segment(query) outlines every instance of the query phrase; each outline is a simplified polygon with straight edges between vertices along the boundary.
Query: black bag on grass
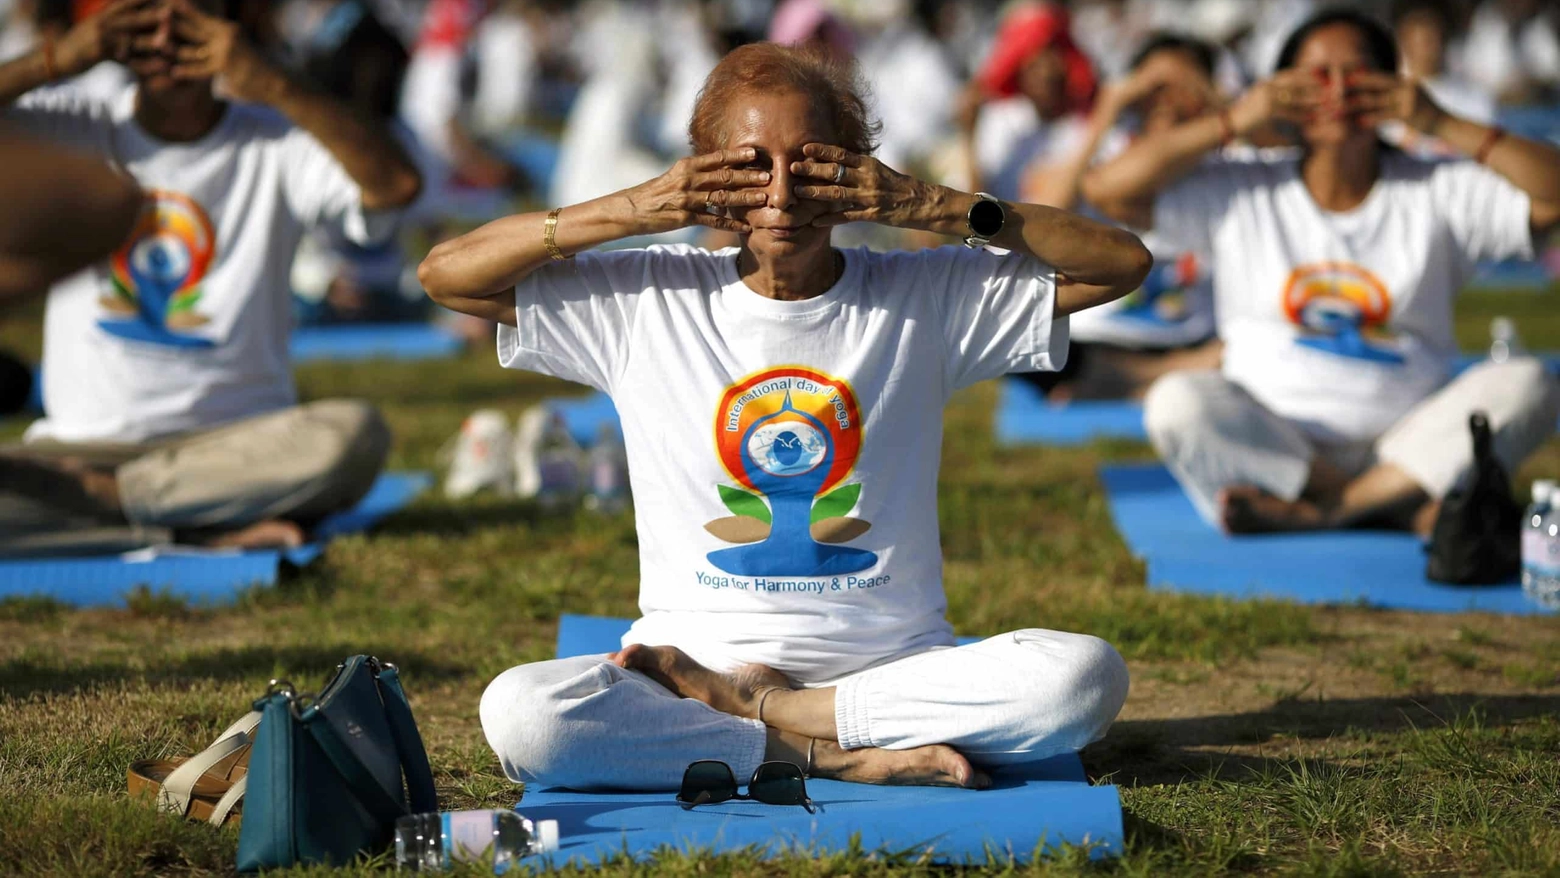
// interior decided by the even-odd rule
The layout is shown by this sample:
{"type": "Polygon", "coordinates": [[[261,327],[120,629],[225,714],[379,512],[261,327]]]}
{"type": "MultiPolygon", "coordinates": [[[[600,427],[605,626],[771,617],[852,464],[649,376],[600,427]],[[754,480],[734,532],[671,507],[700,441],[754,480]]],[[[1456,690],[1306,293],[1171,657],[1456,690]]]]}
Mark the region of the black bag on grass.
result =
{"type": "Polygon", "coordinates": [[[1474,454],[1473,466],[1466,480],[1443,499],[1431,536],[1426,576],[1433,581],[1464,585],[1481,585],[1507,582],[1518,574],[1521,566],[1520,540],[1522,511],[1512,494],[1508,475],[1493,453],[1491,432],[1487,417],[1483,412],[1475,412],[1469,418],[1474,454]]]}

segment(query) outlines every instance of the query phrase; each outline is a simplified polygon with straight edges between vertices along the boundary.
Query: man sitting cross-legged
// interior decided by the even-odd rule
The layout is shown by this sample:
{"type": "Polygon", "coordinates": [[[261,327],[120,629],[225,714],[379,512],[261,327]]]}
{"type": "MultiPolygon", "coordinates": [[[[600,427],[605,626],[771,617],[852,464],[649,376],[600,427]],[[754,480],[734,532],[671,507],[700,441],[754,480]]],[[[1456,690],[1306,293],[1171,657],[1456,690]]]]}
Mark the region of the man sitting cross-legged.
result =
{"type": "Polygon", "coordinates": [[[93,153],[138,181],[149,201],[129,238],[107,259],[54,285],[48,297],[44,331],[43,388],[46,417],[30,427],[25,443],[0,452],[0,553],[48,551],[103,543],[164,541],[174,536],[235,545],[296,545],[309,524],[362,498],[384,463],[390,436],[376,411],[365,402],[339,399],[297,405],[288,356],[290,263],[304,229],[321,223],[362,245],[383,239],[421,187],[418,172],[386,132],[284,76],[244,40],[237,25],[212,13],[213,0],[120,0],[28,55],[0,66],[0,106],[15,127],[93,153]],[[128,65],[137,81],[114,99],[102,102],[66,87],[42,88],[108,59],[128,65]]]}

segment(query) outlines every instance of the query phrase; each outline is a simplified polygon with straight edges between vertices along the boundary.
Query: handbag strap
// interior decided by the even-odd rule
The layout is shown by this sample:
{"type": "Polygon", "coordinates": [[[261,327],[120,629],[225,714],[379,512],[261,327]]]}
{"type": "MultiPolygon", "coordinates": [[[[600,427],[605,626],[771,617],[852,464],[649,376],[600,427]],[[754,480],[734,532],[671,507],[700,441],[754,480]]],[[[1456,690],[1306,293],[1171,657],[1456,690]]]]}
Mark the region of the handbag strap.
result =
{"type": "Polygon", "coordinates": [[[387,716],[406,780],[409,802],[413,813],[424,813],[438,810],[436,790],[425,747],[400,681],[397,668],[392,665],[383,665],[378,675],[387,716]],[[388,689],[388,697],[382,693],[388,689]]]}
{"type": "MultiPolygon", "coordinates": [[[[251,711],[229,727],[206,749],[188,759],[165,778],[159,790],[157,802],[159,809],[183,816],[187,815],[193,798],[193,790],[200,777],[219,763],[252,744],[250,734],[260,721],[260,711],[251,711]]],[[[221,821],[213,821],[219,826],[221,821]]]]}

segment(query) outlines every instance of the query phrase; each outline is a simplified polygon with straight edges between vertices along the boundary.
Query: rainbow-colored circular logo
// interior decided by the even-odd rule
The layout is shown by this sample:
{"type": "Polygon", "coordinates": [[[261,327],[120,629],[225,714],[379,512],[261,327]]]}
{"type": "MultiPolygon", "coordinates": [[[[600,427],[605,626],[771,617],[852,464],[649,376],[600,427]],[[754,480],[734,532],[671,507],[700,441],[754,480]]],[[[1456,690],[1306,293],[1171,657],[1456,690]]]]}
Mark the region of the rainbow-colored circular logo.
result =
{"type": "Polygon", "coordinates": [[[1392,317],[1392,299],[1385,284],[1370,271],[1359,265],[1343,262],[1320,262],[1300,266],[1291,273],[1284,289],[1282,307],[1287,318],[1306,332],[1298,344],[1343,356],[1380,362],[1402,362],[1402,355],[1391,347],[1394,338],[1387,325],[1392,317]]]}
{"type": "Polygon", "coordinates": [[[724,571],[741,575],[822,576],[857,572],[876,564],[876,554],[836,544],[857,538],[870,528],[869,522],[848,516],[860,497],[861,484],[845,484],[860,451],[862,435],[860,408],[848,382],[802,366],[783,366],[749,375],[726,390],[718,404],[714,426],[715,448],[724,469],[737,486],[719,485],[722,500],[733,515],[707,524],[706,529],[724,541],[747,544],[710,553],[709,560],[724,571]]]}
{"type": "Polygon", "coordinates": [[[209,218],[199,204],[183,194],[163,190],[151,190],[148,207],[142,213],[128,240],[108,259],[113,293],[100,299],[100,305],[112,315],[98,324],[113,335],[180,346],[210,346],[207,340],[179,334],[171,330],[189,330],[206,324],[208,320],[194,310],[202,295],[201,285],[216,255],[215,238],[209,218]]]}

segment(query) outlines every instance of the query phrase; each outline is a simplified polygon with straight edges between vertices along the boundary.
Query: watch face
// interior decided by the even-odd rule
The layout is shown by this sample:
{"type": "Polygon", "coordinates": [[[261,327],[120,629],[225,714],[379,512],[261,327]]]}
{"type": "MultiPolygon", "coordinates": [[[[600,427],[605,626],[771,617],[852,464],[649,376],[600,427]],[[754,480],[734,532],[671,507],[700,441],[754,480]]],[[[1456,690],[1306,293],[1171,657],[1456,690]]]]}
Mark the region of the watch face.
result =
{"type": "Polygon", "coordinates": [[[1000,232],[1004,224],[1004,213],[1002,207],[996,202],[980,199],[971,208],[968,215],[968,222],[973,235],[984,238],[992,238],[1000,232]]]}

